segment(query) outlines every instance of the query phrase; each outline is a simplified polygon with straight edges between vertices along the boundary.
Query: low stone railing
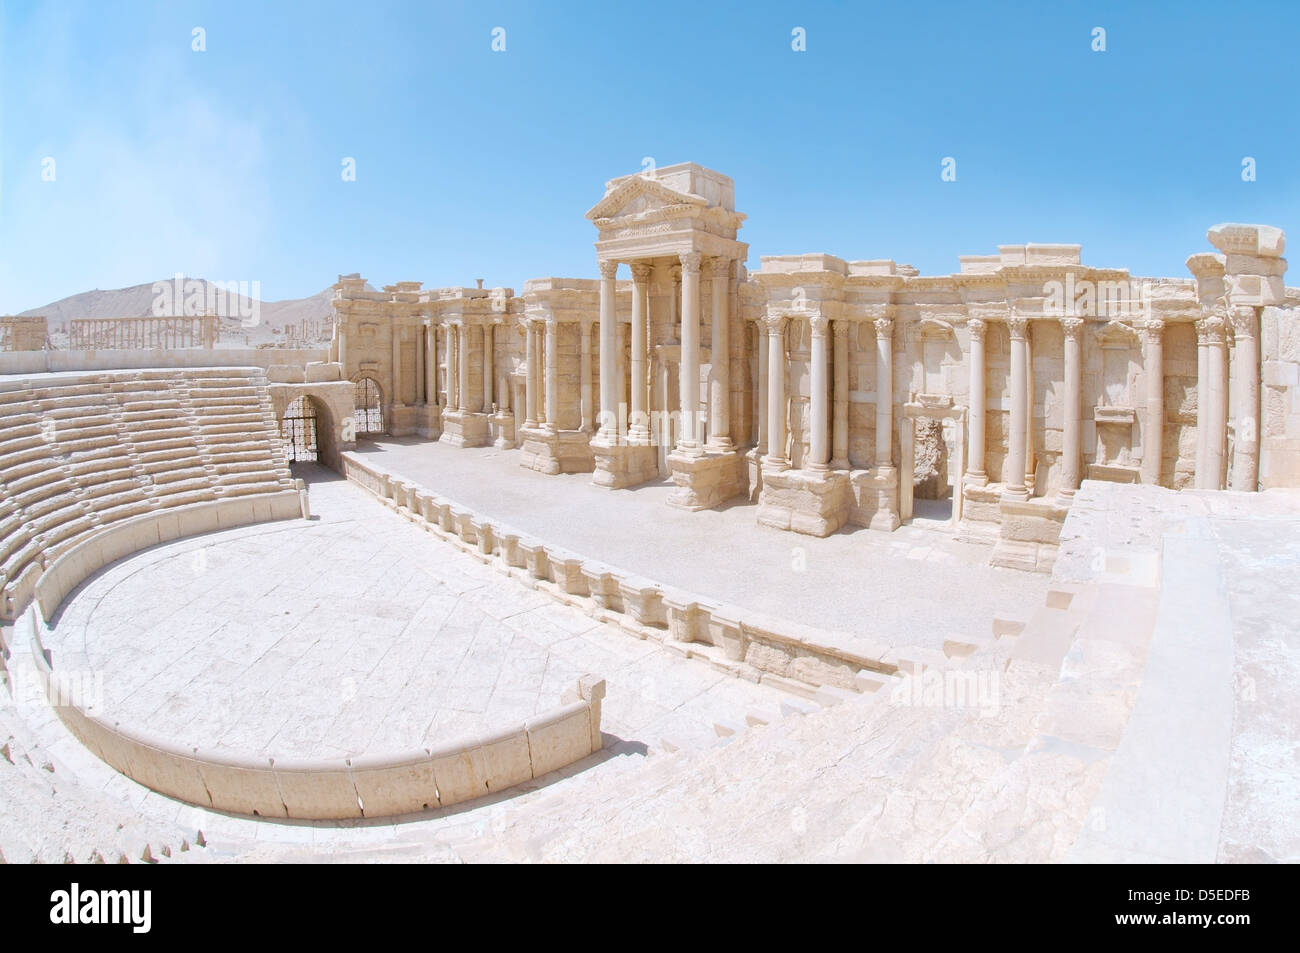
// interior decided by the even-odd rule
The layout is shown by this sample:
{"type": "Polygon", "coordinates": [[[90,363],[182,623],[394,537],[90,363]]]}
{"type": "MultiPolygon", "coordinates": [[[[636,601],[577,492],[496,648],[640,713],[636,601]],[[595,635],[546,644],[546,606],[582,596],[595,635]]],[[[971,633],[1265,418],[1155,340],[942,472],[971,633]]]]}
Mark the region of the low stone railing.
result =
{"type": "Polygon", "coordinates": [[[150,789],[202,807],[261,817],[288,817],[313,820],[387,816],[446,806],[512,787],[578,761],[601,749],[600,718],[606,683],[586,675],[558,707],[508,729],[404,753],[368,755],[345,759],[319,760],[264,758],[186,746],[86,711],[58,692],[52,654],[43,644],[37,610],[48,626],[64,600],[81,582],[102,567],[150,546],[202,533],[265,521],[306,515],[305,493],[287,492],[195,504],[139,515],[108,527],[67,551],[51,564],[35,583],[35,604],[27,615],[35,664],[57,715],[75,736],[105,763],[150,789]]]}
{"type": "Polygon", "coordinates": [[[551,545],[419,487],[347,452],[341,455],[344,475],[389,505],[450,542],[564,602],[578,606],[643,638],[652,637],[708,659],[713,665],[752,680],[764,679],[806,696],[825,684],[851,690],[875,689],[880,676],[946,664],[942,651],[873,645],[860,637],[790,622],[659,583],[551,545]]]}
{"type": "Polygon", "coordinates": [[[318,820],[393,816],[448,806],[506,789],[582,760],[602,748],[600,725],[605,682],[585,675],[558,707],[512,727],[409,752],[320,760],[262,757],[179,745],[168,739],[90,713],[61,696],[50,652],[44,648],[36,620],[31,618],[34,663],[56,713],[76,738],[105,763],[151,790],[205,808],[258,817],[318,820]]]}

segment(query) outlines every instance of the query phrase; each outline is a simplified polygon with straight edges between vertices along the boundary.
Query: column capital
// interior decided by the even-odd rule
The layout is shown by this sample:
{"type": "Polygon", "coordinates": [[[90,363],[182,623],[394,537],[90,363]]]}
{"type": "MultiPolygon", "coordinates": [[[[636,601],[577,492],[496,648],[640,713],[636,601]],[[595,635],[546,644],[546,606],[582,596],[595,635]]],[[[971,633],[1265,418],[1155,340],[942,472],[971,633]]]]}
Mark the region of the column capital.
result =
{"type": "Polygon", "coordinates": [[[889,316],[875,318],[872,323],[878,336],[888,336],[892,338],[894,319],[889,316]]]}
{"type": "Polygon", "coordinates": [[[1166,323],[1163,318],[1151,318],[1142,323],[1141,330],[1147,341],[1153,341],[1158,342],[1161,338],[1165,329],[1166,323]]]}
{"type": "Polygon", "coordinates": [[[612,279],[616,278],[617,271],[619,262],[615,260],[598,260],[598,266],[599,272],[602,279],[612,279]]]}
{"type": "Polygon", "coordinates": [[[1028,318],[1020,316],[1009,316],[1006,321],[1012,340],[1025,340],[1027,336],[1029,322],[1028,318]]]}
{"type": "Polygon", "coordinates": [[[731,275],[731,259],[719,256],[714,256],[707,259],[707,273],[710,278],[729,278],[731,275]]]}
{"type": "Polygon", "coordinates": [[[809,322],[812,332],[813,337],[821,339],[825,339],[831,323],[829,318],[820,314],[814,314],[809,317],[809,322]]]}
{"type": "Polygon", "coordinates": [[[1217,316],[1211,316],[1196,321],[1197,336],[1209,344],[1221,344],[1226,342],[1226,330],[1224,318],[1217,316]]]}
{"type": "Polygon", "coordinates": [[[1085,323],[1084,319],[1077,317],[1063,317],[1060,322],[1062,326],[1064,334],[1067,340],[1077,341],[1083,328],[1085,323]]]}
{"type": "Polygon", "coordinates": [[[758,323],[766,330],[769,335],[775,335],[780,334],[783,330],[787,319],[787,315],[780,313],[768,313],[758,319],[758,323]]]}
{"type": "Polygon", "coordinates": [[[693,251],[691,252],[684,252],[679,255],[680,263],[684,274],[699,274],[701,270],[701,265],[703,257],[702,253],[693,251]]]}
{"type": "Polygon", "coordinates": [[[967,321],[967,329],[974,340],[982,340],[986,330],[987,324],[985,320],[978,318],[972,318],[967,321]]]}
{"type": "Polygon", "coordinates": [[[834,337],[837,342],[847,340],[849,322],[845,320],[841,319],[833,321],[832,328],[834,337]]]}
{"type": "Polygon", "coordinates": [[[1257,315],[1256,310],[1253,306],[1237,305],[1230,308],[1229,315],[1235,335],[1239,337],[1253,338],[1256,334],[1257,322],[1257,315]]]}
{"type": "Polygon", "coordinates": [[[653,267],[647,263],[642,262],[640,263],[633,263],[629,265],[634,282],[638,285],[641,285],[648,281],[653,267]]]}

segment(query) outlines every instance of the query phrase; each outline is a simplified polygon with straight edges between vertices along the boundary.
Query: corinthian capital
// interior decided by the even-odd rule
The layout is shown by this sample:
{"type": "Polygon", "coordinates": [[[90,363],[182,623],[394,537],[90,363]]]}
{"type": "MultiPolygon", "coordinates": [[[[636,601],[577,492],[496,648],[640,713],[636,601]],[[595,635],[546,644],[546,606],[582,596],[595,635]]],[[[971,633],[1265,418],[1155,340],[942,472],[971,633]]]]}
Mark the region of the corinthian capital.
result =
{"type": "Polygon", "coordinates": [[[682,269],[684,274],[700,274],[701,266],[703,256],[700,252],[682,252],[679,257],[682,269]]]}
{"type": "Polygon", "coordinates": [[[887,316],[885,317],[879,317],[873,320],[872,323],[878,336],[892,338],[894,319],[887,316]]]}
{"type": "Polygon", "coordinates": [[[1076,317],[1067,317],[1061,319],[1061,323],[1065,337],[1069,340],[1077,341],[1084,325],[1084,319],[1076,317]]]}
{"type": "Polygon", "coordinates": [[[759,319],[762,326],[769,335],[780,335],[783,331],[787,318],[786,314],[769,312],[759,319]]]}
{"type": "Polygon", "coordinates": [[[1236,305],[1229,310],[1229,316],[1234,332],[1237,336],[1250,338],[1255,336],[1257,323],[1256,309],[1251,306],[1236,305]]]}
{"type": "Polygon", "coordinates": [[[731,274],[731,259],[723,257],[715,257],[709,258],[707,264],[708,276],[715,279],[722,279],[729,278],[731,274]]]}
{"type": "Polygon", "coordinates": [[[630,266],[631,273],[636,284],[641,285],[648,281],[652,270],[651,265],[645,263],[632,263],[630,266]]]}
{"type": "Polygon", "coordinates": [[[811,327],[812,335],[817,338],[824,338],[830,326],[830,319],[824,315],[818,314],[810,316],[809,321],[811,327]]]}
{"type": "Polygon", "coordinates": [[[1027,338],[1029,319],[1025,317],[1017,316],[1011,316],[1006,319],[1006,323],[1012,340],[1024,340],[1027,338]]]}
{"type": "Polygon", "coordinates": [[[977,318],[970,318],[967,323],[968,330],[973,340],[982,341],[987,327],[986,323],[983,319],[977,318]]]}
{"type": "Polygon", "coordinates": [[[599,273],[603,279],[612,279],[616,277],[618,265],[618,262],[613,260],[600,260],[598,263],[599,273]]]}
{"type": "Polygon", "coordinates": [[[1217,316],[1210,316],[1197,321],[1196,326],[1199,338],[1209,344],[1217,344],[1224,343],[1226,339],[1226,329],[1224,320],[1217,316]]]}

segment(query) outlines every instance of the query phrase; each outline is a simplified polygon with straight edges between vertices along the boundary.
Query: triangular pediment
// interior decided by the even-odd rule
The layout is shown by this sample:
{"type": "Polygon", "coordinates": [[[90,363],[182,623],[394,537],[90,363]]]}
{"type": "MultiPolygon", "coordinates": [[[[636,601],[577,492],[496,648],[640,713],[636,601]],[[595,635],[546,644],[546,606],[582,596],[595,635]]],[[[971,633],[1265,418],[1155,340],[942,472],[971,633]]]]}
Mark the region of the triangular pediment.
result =
{"type": "Polygon", "coordinates": [[[708,201],[701,196],[674,190],[653,179],[640,175],[630,177],[611,190],[602,200],[587,213],[586,217],[591,221],[640,215],[674,206],[690,206],[707,207],[708,201]]]}

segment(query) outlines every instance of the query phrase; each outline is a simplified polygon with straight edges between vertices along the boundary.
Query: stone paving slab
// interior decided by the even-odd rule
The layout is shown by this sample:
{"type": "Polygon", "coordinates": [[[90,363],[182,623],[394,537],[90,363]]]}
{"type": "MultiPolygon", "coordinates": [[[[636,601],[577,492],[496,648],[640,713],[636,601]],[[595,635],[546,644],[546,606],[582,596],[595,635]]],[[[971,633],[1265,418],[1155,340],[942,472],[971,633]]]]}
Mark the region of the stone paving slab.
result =
{"type": "Polygon", "coordinates": [[[769,686],[745,682],[563,606],[429,535],[348,482],[335,478],[312,483],[313,520],[240,528],[145,551],[109,568],[73,594],[47,641],[61,669],[104,672],[104,713],[180,742],[251,754],[319,758],[406,750],[506,726],[555,707],[583,672],[594,672],[609,682],[602,729],[611,737],[655,748],[665,736],[711,743],[715,717],[740,717],[748,706],[779,703],[784,694],[769,686]]]}
{"type": "Polygon", "coordinates": [[[688,512],[667,505],[671,482],[652,483],[616,492],[592,486],[590,474],[545,475],[519,466],[520,450],[472,449],[404,438],[360,442],[356,456],[453,501],[550,543],[660,582],[794,622],[839,631],[871,644],[908,645],[939,649],[952,634],[989,636],[994,614],[1031,610],[1041,604],[1050,582],[1046,575],[986,566],[989,547],[955,540],[946,528],[930,518],[888,534],[853,527],[821,539],[758,526],[754,506],[741,502],[722,509],[688,512]]]}

